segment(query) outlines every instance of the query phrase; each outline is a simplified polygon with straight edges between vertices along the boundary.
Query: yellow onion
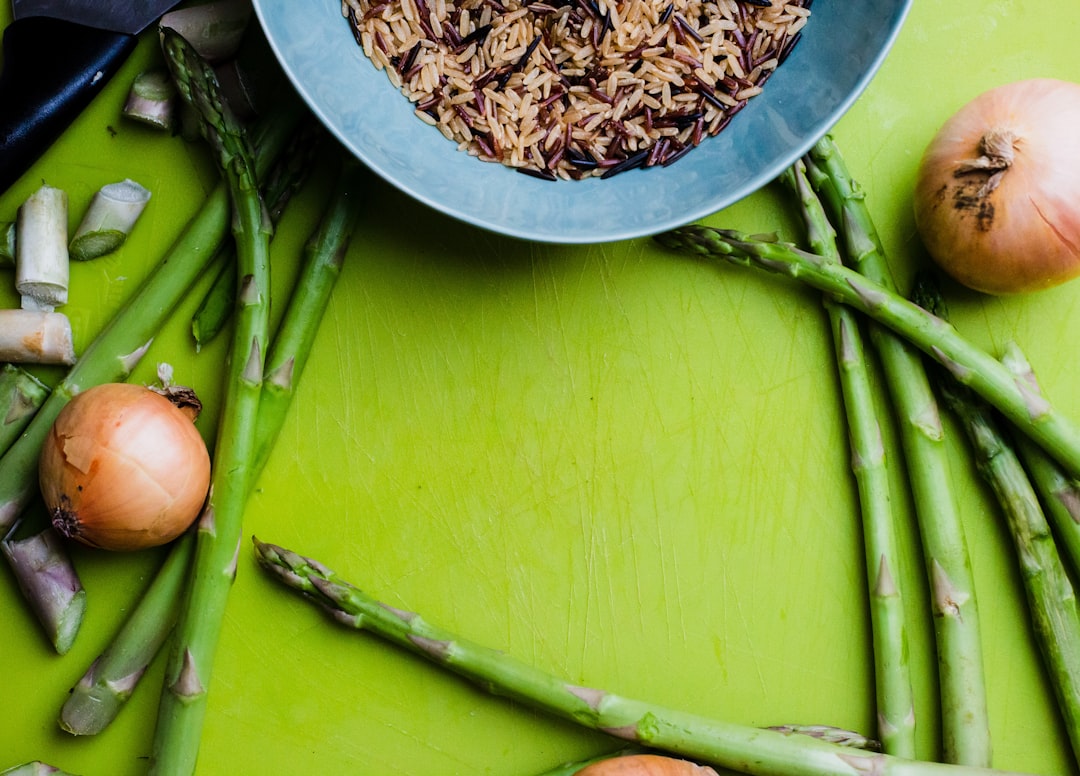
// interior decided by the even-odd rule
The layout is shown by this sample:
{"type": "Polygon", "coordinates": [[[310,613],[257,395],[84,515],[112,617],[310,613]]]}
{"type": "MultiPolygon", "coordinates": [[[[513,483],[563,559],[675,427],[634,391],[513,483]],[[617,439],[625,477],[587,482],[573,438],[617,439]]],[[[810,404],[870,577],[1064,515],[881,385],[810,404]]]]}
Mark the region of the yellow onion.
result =
{"type": "Polygon", "coordinates": [[[957,281],[973,289],[994,294],[1021,293],[1055,286],[1080,274],[1080,84],[1053,79],[1031,79],[999,86],[976,97],[948,119],[931,141],[920,164],[914,197],[915,220],[920,235],[933,260],[957,281]]]}
{"type": "Polygon", "coordinates": [[[193,421],[198,409],[182,409],[162,393],[140,385],[115,383],[93,387],[73,397],[58,415],[42,449],[39,465],[40,488],[55,528],[63,535],[88,545],[111,550],[134,550],[165,544],[180,535],[198,516],[209,488],[211,458],[193,421]]]}
{"type": "Polygon", "coordinates": [[[620,756],[598,761],[576,772],[573,776],[716,776],[716,771],[707,766],[700,766],[689,761],[666,756],[647,754],[635,754],[620,756]]]}

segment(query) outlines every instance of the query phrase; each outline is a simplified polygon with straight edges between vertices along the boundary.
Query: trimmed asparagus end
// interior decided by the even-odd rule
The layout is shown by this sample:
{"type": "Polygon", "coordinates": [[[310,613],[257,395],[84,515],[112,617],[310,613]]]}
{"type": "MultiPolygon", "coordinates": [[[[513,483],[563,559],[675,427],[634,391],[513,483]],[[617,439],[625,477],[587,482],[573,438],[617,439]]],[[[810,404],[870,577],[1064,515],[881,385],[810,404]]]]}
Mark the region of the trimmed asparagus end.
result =
{"type": "Polygon", "coordinates": [[[0,368],[0,456],[4,452],[33,416],[50,393],[50,388],[28,372],[10,363],[5,363],[0,368]]]}
{"type": "Polygon", "coordinates": [[[124,117],[164,130],[170,130],[175,123],[176,95],[175,87],[166,71],[162,70],[152,70],[139,73],[132,82],[122,113],[124,117]]]}
{"type": "Polygon", "coordinates": [[[67,233],[68,201],[66,192],[44,184],[20,206],[17,217],[15,247],[15,285],[19,294],[32,297],[45,305],[54,307],[67,303],[69,272],[69,262],[67,233]]]}
{"type": "Polygon", "coordinates": [[[63,313],[20,309],[0,310],[0,362],[69,365],[75,363],[75,357],[72,332],[69,320],[63,313]]]}
{"type": "Polygon", "coordinates": [[[72,776],[74,775],[41,761],[32,761],[5,770],[0,772],[0,776],[72,776]]]}
{"type": "Polygon", "coordinates": [[[144,187],[129,178],[119,182],[105,185],[96,193],[70,243],[68,250],[71,258],[80,261],[91,260],[111,253],[119,248],[126,240],[150,198],[152,194],[144,187]]]}
{"type": "Polygon", "coordinates": [[[62,707],[58,722],[61,729],[73,735],[94,735],[101,732],[110,724],[131,694],[145,670],[145,666],[129,675],[103,684],[98,681],[99,658],[92,665],[72,690],[70,695],[62,707]]]}
{"type": "Polygon", "coordinates": [[[0,543],[0,548],[10,564],[18,583],[58,654],[63,655],[70,649],[81,624],[86,605],[86,594],[59,538],[53,531],[47,529],[26,538],[7,539],[0,543]]]}
{"type": "Polygon", "coordinates": [[[15,222],[0,221],[0,267],[15,267],[16,226],[15,222]]]}

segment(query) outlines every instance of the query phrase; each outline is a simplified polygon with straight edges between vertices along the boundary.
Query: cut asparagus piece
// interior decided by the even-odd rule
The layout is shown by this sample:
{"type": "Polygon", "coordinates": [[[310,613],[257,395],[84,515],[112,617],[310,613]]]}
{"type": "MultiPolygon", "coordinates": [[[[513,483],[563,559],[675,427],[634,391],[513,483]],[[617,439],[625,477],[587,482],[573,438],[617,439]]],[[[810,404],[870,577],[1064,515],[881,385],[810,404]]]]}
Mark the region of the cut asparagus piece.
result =
{"type": "Polygon", "coordinates": [[[104,185],[94,196],[72,238],[68,248],[70,258],[79,261],[91,260],[114,252],[125,242],[151,197],[151,192],[134,180],[126,179],[120,182],[104,185]]]}
{"type": "Polygon", "coordinates": [[[254,539],[257,561],[272,577],[324,609],[340,625],[366,631],[472,681],[488,692],[510,698],[618,739],[750,775],[819,776],[986,776],[1005,773],[978,767],[914,761],[836,744],[809,736],[728,723],[577,684],[545,672],[510,655],[461,638],[425,621],[420,615],[378,601],[342,579],[321,563],[283,548],[254,539]]]}
{"type": "Polygon", "coordinates": [[[76,359],[70,322],[66,315],[60,312],[44,310],[2,309],[0,313],[0,362],[34,364],[73,365],[76,359]]]}
{"type": "Polygon", "coordinates": [[[112,641],[72,689],[59,714],[59,726],[72,735],[91,735],[101,732],[112,720],[129,697],[151,661],[167,638],[174,624],[191,557],[194,551],[194,535],[189,531],[173,544],[164,563],[132,612],[112,641]]]}
{"type": "Polygon", "coordinates": [[[66,304],[68,296],[69,263],[67,231],[68,225],[68,203],[66,191],[43,184],[20,206],[17,214],[15,246],[15,285],[19,293],[34,300],[47,309],[66,304]]]}
{"type": "Polygon", "coordinates": [[[15,261],[16,222],[10,221],[0,221],[0,268],[7,267],[15,267],[15,261]]]}
{"type": "Polygon", "coordinates": [[[818,256],[789,244],[751,237],[738,232],[699,225],[690,225],[656,235],[658,243],[675,250],[721,260],[737,266],[757,268],[798,280],[818,290],[832,294],[840,301],[888,327],[948,369],[954,377],[970,388],[1009,419],[1017,429],[1035,441],[1072,476],[1080,476],[1080,428],[1046,401],[1035,402],[1017,386],[1013,375],[997,359],[963,337],[952,325],[881,285],[844,266],[824,261],[818,256]]]}
{"type": "Polygon", "coordinates": [[[0,456],[10,448],[30,422],[49,394],[49,388],[38,379],[23,369],[12,364],[3,364],[0,368],[0,456]]]}
{"type": "Polygon", "coordinates": [[[193,574],[178,619],[169,655],[152,748],[151,773],[178,776],[195,772],[210,679],[227,600],[234,579],[244,511],[253,474],[256,445],[255,433],[269,327],[269,243],[272,228],[261,199],[247,133],[221,99],[212,68],[181,35],[163,26],[160,32],[165,58],[182,99],[200,113],[203,134],[212,149],[231,195],[238,278],[237,306],[214,455],[210,495],[199,521],[193,574]]]}
{"type": "Polygon", "coordinates": [[[68,652],[78,632],[86,606],[86,593],[61,541],[42,514],[41,519],[33,521],[34,527],[29,535],[24,535],[20,526],[0,542],[0,550],[9,564],[22,593],[46,631],[46,635],[56,652],[62,655],[68,652]]]}
{"type": "MultiPolygon", "coordinates": [[[[870,339],[879,357],[891,400],[899,421],[899,434],[912,494],[931,595],[940,697],[942,756],[946,762],[989,766],[992,754],[981,631],[973,573],[950,470],[950,461],[938,405],[919,350],[881,325],[872,323],[869,329],[870,339]]],[[[847,262],[860,273],[890,290],[896,290],[883,247],[861,188],[851,176],[836,144],[827,134],[812,147],[807,158],[810,179],[840,230],[847,262]]]]}
{"type": "MultiPolygon", "coordinates": [[[[879,734],[885,753],[910,758],[916,756],[914,700],[910,672],[907,627],[901,584],[902,573],[885,450],[860,324],[855,312],[824,295],[823,301],[830,323],[848,429],[851,467],[856,480],[862,517],[875,674],[875,694],[879,734]]],[[[807,177],[805,162],[799,160],[779,178],[795,194],[804,223],[809,247],[828,261],[841,262],[834,231],[807,177]]]]}
{"type": "Polygon", "coordinates": [[[171,130],[175,121],[175,87],[167,71],[163,70],[150,70],[139,73],[133,80],[121,114],[127,118],[164,130],[171,130]]]}
{"type": "Polygon", "coordinates": [[[0,772],[0,776],[72,776],[74,775],[55,767],[41,761],[32,761],[5,770],[0,772]]]}

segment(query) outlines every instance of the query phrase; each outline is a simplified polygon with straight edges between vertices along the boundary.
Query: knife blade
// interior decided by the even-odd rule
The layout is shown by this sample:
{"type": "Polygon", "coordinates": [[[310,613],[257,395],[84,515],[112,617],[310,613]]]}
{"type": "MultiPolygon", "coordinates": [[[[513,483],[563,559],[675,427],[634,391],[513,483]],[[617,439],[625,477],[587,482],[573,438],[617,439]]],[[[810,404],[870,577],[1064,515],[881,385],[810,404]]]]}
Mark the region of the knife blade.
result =
{"type": "Polygon", "coordinates": [[[3,68],[0,79],[0,161],[0,193],[6,191],[60,135],[102,89],[134,49],[139,34],[180,0],[12,0],[13,21],[3,32],[3,68]]]}

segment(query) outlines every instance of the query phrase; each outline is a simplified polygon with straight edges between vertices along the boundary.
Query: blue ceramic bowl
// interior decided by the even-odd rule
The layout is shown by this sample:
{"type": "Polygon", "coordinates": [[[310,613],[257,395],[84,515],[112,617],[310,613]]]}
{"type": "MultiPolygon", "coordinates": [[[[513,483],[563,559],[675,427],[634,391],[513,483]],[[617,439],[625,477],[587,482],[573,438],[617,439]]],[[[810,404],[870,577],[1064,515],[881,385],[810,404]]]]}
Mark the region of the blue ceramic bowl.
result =
{"type": "Polygon", "coordinates": [[[607,179],[548,182],[470,157],[414,115],[412,106],[364,56],[340,11],[340,0],[253,0],[257,16],[279,61],[304,100],[338,140],[377,174],[416,199],[452,217],[498,233],[540,242],[578,244],[604,242],[649,235],[696,220],[739,200],[770,182],[834,125],[868,84],[898,33],[912,0],[818,0],[799,44],[757,97],[733,118],[729,126],[671,166],[630,171],[607,179]]]}

